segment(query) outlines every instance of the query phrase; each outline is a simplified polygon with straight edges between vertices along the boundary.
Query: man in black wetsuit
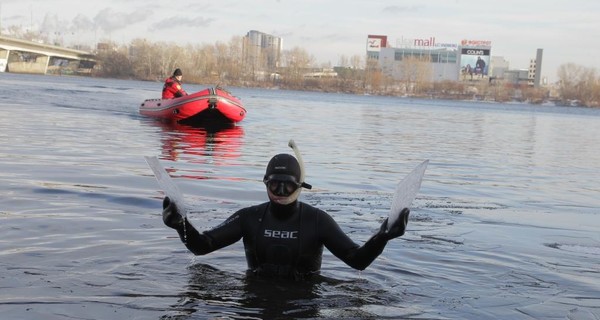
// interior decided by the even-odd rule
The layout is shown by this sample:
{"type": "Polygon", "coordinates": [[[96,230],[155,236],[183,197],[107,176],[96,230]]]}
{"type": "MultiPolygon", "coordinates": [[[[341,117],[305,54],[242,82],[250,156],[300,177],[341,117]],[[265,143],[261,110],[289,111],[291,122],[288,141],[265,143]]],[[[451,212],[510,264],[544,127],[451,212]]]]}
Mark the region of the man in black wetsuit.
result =
{"type": "Polygon", "coordinates": [[[301,279],[319,272],[321,266],[323,246],[352,268],[363,270],[370,265],[375,258],[380,255],[389,240],[403,235],[408,222],[409,208],[403,209],[397,222],[388,229],[386,219],[377,233],[361,246],[353,242],[340,228],[330,215],[323,211],[298,200],[302,186],[310,190],[311,186],[302,181],[303,176],[301,167],[296,158],[288,154],[278,154],[271,159],[267,167],[264,181],[270,201],[259,205],[244,208],[236,212],[221,224],[201,234],[185,219],[181,216],[175,204],[167,196],[163,203],[163,220],[166,225],[177,230],[182,241],[191,252],[197,255],[204,255],[232,244],[243,238],[249,273],[257,275],[301,279]]]}

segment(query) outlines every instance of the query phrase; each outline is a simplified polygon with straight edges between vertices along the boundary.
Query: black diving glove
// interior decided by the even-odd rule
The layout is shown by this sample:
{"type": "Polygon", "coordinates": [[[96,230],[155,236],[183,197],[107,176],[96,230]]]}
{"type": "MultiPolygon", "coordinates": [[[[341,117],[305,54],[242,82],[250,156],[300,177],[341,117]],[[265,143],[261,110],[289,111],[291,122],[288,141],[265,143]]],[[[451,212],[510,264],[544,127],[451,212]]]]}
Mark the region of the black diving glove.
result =
{"type": "Polygon", "coordinates": [[[410,210],[409,208],[404,208],[400,213],[398,218],[388,231],[388,218],[384,221],[380,228],[379,233],[378,231],[377,236],[381,237],[387,241],[400,236],[404,235],[408,221],[410,210]]]}
{"type": "Polygon", "coordinates": [[[167,226],[174,229],[178,229],[184,224],[184,220],[177,207],[175,203],[171,201],[170,197],[165,197],[163,201],[163,212],[162,210],[163,221],[165,224],[167,226]]]}

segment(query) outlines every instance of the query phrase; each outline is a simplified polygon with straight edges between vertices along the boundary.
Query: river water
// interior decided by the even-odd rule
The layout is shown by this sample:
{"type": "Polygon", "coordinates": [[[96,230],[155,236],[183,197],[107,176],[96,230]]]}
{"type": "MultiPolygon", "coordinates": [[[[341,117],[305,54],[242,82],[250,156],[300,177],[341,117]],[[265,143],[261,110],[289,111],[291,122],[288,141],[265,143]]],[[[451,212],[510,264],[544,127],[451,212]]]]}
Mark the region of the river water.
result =
{"type": "MultiPolygon", "coordinates": [[[[0,313],[4,319],[293,319],[336,318],[371,319],[600,319],[600,110],[546,106],[432,100],[256,89],[228,88],[244,102],[249,114],[238,126],[215,132],[201,128],[166,126],[138,114],[138,105],[145,99],[158,97],[162,83],[88,78],[1,74],[0,81],[0,313]],[[301,150],[306,167],[306,180],[315,188],[303,191],[301,200],[329,212],[355,241],[362,244],[375,232],[387,214],[396,183],[424,159],[430,160],[421,191],[413,204],[407,235],[390,242],[380,257],[365,272],[354,271],[325,250],[321,277],[307,283],[246,279],[246,263],[241,242],[206,256],[194,257],[160,218],[162,194],[143,156],[156,154],[184,193],[190,209],[190,221],[200,229],[214,227],[239,208],[268,200],[261,181],[267,161],[276,153],[293,152],[286,145],[293,138],[301,150]]],[[[204,86],[184,85],[189,93],[204,86]]]]}

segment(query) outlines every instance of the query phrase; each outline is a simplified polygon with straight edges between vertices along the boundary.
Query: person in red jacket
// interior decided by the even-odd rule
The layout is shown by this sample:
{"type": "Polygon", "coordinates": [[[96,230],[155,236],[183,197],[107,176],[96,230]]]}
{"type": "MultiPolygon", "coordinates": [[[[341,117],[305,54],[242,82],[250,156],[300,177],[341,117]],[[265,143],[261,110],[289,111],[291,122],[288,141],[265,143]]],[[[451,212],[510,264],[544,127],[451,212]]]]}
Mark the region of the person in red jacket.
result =
{"type": "Polygon", "coordinates": [[[178,67],[174,72],[172,76],[166,79],[163,88],[162,95],[162,99],[169,99],[181,97],[187,95],[186,91],[181,87],[182,72],[178,67]]]}

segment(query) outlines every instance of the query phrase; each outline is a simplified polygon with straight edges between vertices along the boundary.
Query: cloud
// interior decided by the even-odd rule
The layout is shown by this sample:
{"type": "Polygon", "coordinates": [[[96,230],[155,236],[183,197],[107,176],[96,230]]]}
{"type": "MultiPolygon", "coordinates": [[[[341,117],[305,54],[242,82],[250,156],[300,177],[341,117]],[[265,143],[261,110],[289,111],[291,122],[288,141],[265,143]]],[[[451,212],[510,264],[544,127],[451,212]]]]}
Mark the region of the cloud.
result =
{"type": "Polygon", "coordinates": [[[27,19],[27,17],[23,15],[14,15],[7,17],[2,17],[3,21],[7,22],[11,21],[10,22],[14,21],[17,22],[26,21],[27,19]]]}
{"type": "Polygon", "coordinates": [[[83,31],[94,30],[95,26],[94,22],[90,19],[82,14],[79,14],[73,19],[72,24],[72,29],[75,30],[79,30],[83,31]]]}
{"type": "Polygon", "coordinates": [[[191,28],[200,27],[208,27],[211,23],[215,21],[215,19],[211,18],[198,17],[194,18],[185,18],[173,16],[173,17],[163,20],[153,24],[149,29],[150,31],[154,31],[166,29],[170,30],[175,27],[193,27],[191,28]]]}
{"type": "Polygon", "coordinates": [[[94,17],[93,21],[97,28],[101,29],[107,32],[112,32],[121,29],[125,28],[133,24],[141,22],[147,20],[151,16],[152,12],[150,9],[137,10],[131,13],[116,12],[110,8],[107,8],[102,10],[94,17]]]}
{"type": "Polygon", "coordinates": [[[68,25],[68,21],[60,20],[56,14],[45,14],[44,18],[40,27],[40,30],[43,30],[47,32],[51,33],[64,30],[66,25],[68,25]]]}

